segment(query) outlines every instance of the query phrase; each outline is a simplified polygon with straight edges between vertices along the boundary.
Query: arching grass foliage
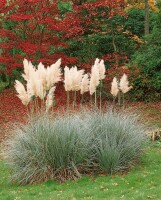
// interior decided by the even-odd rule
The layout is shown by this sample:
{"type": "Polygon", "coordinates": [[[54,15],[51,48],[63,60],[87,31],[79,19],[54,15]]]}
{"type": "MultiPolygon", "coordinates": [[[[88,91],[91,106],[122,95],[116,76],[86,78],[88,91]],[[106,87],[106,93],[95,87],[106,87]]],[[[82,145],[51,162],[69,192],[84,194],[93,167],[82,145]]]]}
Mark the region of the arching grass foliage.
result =
{"type": "Polygon", "coordinates": [[[137,117],[133,115],[122,113],[117,113],[110,111],[104,113],[93,111],[83,111],[78,113],[72,114],[67,113],[64,115],[51,117],[49,114],[44,114],[35,117],[31,117],[26,125],[22,125],[15,129],[13,136],[7,141],[6,141],[3,155],[11,171],[11,181],[21,184],[35,183],[52,179],[62,181],[79,178],[81,174],[88,173],[88,170],[97,171],[103,171],[107,173],[111,173],[117,171],[126,169],[140,157],[142,150],[143,141],[145,140],[144,129],[138,122],[137,117]]]}

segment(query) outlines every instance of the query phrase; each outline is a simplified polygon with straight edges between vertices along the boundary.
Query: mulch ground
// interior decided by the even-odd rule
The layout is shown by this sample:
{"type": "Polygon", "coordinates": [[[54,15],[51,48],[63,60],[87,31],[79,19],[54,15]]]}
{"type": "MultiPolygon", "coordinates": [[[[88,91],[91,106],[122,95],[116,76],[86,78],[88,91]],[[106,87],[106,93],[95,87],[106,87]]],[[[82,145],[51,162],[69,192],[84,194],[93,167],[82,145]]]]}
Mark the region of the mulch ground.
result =
{"type": "MultiPolygon", "coordinates": [[[[8,128],[12,126],[10,125],[15,122],[24,122],[27,115],[26,109],[16,95],[14,88],[10,88],[0,93],[0,141],[9,136],[8,128]]],[[[129,103],[128,103],[127,107],[135,111],[138,111],[142,113],[142,117],[143,117],[145,121],[149,122],[153,125],[157,127],[158,125],[161,129],[161,102],[154,103],[154,102],[147,103],[141,102],[131,102],[129,103]]],[[[56,105],[55,110],[57,110],[63,107],[66,103],[66,96],[64,92],[60,89],[61,90],[56,90],[55,97],[56,101],[56,105]]]]}

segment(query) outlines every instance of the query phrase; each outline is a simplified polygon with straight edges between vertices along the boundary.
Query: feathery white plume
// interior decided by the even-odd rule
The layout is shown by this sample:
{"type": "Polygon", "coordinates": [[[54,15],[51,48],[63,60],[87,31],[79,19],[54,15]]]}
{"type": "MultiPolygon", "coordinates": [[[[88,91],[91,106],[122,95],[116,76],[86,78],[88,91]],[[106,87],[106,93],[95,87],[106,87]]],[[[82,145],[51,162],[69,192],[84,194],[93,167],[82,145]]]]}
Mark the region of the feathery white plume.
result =
{"type": "MultiPolygon", "coordinates": [[[[39,63],[37,71],[35,68],[34,68],[31,62],[28,62],[28,71],[25,71],[25,74],[23,76],[27,82],[27,91],[30,98],[33,96],[38,97],[40,97],[40,99],[44,99],[44,98],[46,94],[46,87],[45,89],[46,81],[46,69],[45,69],[43,64],[41,63],[39,63]]],[[[27,63],[26,61],[25,59],[25,63],[27,63]]]]}
{"type": "Polygon", "coordinates": [[[32,96],[39,97],[41,98],[39,99],[44,99],[44,98],[46,94],[46,90],[44,90],[43,85],[42,79],[40,79],[38,71],[34,71],[30,76],[30,78],[27,82],[27,89],[28,95],[29,95],[31,99],[32,96]]]}
{"type": "Polygon", "coordinates": [[[47,68],[47,74],[46,78],[47,84],[47,89],[49,90],[53,85],[61,80],[61,74],[62,76],[61,72],[61,68],[60,67],[61,63],[61,59],[60,59],[55,63],[51,65],[51,66],[47,68]]]}
{"type": "Polygon", "coordinates": [[[99,65],[99,61],[100,62],[98,58],[96,58],[94,65],[99,65]]]}
{"type": "Polygon", "coordinates": [[[90,83],[89,87],[90,95],[91,95],[96,92],[96,89],[99,84],[99,79],[100,81],[99,74],[99,65],[96,64],[96,60],[95,62],[95,65],[93,66],[92,67],[90,79],[90,83]]]}
{"type": "Polygon", "coordinates": [[[41,81],[42,79],[42,82],[45,88],[46,81],[47,71],[43,64],[40,62],[37,69],[38,77],[41,81]]]}
{"type": "Polygon", "coordinates": [[[23,60],[24,70],[24,74],[23,74],[25,81],[29,76],[29,63],[27,59],[25,59],[23,60]]]}
{"type": "Polygon", "coordinates": [[[122,92],[123,93],[127,93],[132,87],[131,85],[129,88],[129,82],[126,74],[123,74],[123,75],[120,80],[119,88],[122,92]]]}
{"type": "Polygon", "coordinates": [[[65,91],[71,91],[72,89],[72,85],[71,74],[70,69],[66,66],[64,70],[64,83],[65,91]]]}
{"type": "Polygon", "coordinates": [[[39,88],[37,85],[39,91],[39,95],[38,95],[41,99],[45,99],[44,98],[46,95],[46,91],[48,90],[47,85],[47,80],[46,82],[47,76],[47,70],[41,62],[40,62],[38,66],[37,73],[38,75],[37,76],[39,84],[39,88]]]}
{"type": "Polygon", "coordinates": [[[117,81],[116,77],[114,77],[112,82],[111,85],[111,94],[115,97],[116,97],[119,91],[118,85],[118,81],[117,81]]]}
{"type": "Polygon", "coordinates": [[[26,86],[27,90],[27,92],[24,87],[20,82],[16,81],[15,87],[19,95],[18,95],[22,102],[27,105],[30,100],[33,97],[31,96],[40,97],[40,99],[44,99],[47,93],[52,87],[54,88],[54,89],[51,90],[48,95],[48,100],[47,102],[50,108],[50,106],[51,92],[55,90],[55,89],[56,88],[52,86],[59,81],[61,80],[61,71],[60,67],[61,63],[61,59],[59,59],[56,63],[51,65],[51,66],[46,69],[42,63],[40,62],[37,68],[37,69],[33,66],[31,62],[26,59],[25,58],[23,62],[24,66],[24,74],[22,75],[23,77],[27,82],[26,86]]]}
{"type": "Polygon", "coordinates": [[[80,92],[83,96],[84,93],[89,91],[89,81],[90,83],[88,75],[89,74],[85,74],[82,79],[81,84],[81,89],[80,87],[81,90],[80,92]]]}
{"type": "Polygon", "coordinates": [[[24,105],[27,106],[30,101],[30,99],[27,93],[23,84],[17,80],[15,82],[15,88],[18,94],[19,95],[17,95],[24,105]]]}
{"type": "Polygon", "coordinates": [[[24,66],[24,74],[22,74],[22,76],[27,82],[31,77],[33,72],[34,73],[36,70],[34,66],[33,66],[31,62],[26,59],[25,58],[23,62],[24,66]]]}
{"type": "Polygon", "coordinates": [[[37,96],[42,100],[45,98],[46,94],[46,90],[44,90],[43,84],[42,80],[38,79],[35,84],[36,84],[37,96]]]}
{"type": "Polygon", "coordinates": [[[94,64],[95,67],[98,67],[99,71],[99,80],[103,80],[105,77],[105,73],[106,71],[104,62],[103,58],[102,60],[99,60],[97,57],[94,64]]]}
{"type": "Polygon", "coordinates": [[[76,66],[71,68],[70,69],[66,66],[64,70],[64,75],[65,91],[79,91],[81,86],[81,81],[83,76],[84,70],[78,70],[76,66]]]}
{"type": "Polygon", "coordinates": [[[53,87],[49,90],[48,96],[47,94],[46,105],[46,111],[48,111],[53,105],[54,94],[56,87],[55,86],[53,87]]]}
{"type": "Polygon", "coordinates": [[[39,95],[39,88],[38,90],[39,86],[38,83],[39,85],[39,80],[37,71],[33,71],[35,72],[31,73],[30,78],[27,82],[27,86],[28,94],[29,92],[30,96],[33,96],[38,97],[39,95]]]}
{"type": "Polygon", "coordinates": [[[105,74],[106,70],[105,67],[104,60],[101,60],[99,64],[99,72],[100,80],[103,80],[105,78],[105,74]]]}
{"type": "Polygon", "coordinates": [[[71,73],[72,87],[72,91],[79,91],[81,88],[81,83],[84,72],[84,70],[77,70],[77,69],[76,65],[75,67],[70,69],[71,73]]]}
{"type": "Polygon", "coordinates": [[[28,80],[26,85],[27,91],[28,94],[31,99],[33,96],[35,96],[35,93],[32,85],[32,81],[30,80],[28,80]]]}

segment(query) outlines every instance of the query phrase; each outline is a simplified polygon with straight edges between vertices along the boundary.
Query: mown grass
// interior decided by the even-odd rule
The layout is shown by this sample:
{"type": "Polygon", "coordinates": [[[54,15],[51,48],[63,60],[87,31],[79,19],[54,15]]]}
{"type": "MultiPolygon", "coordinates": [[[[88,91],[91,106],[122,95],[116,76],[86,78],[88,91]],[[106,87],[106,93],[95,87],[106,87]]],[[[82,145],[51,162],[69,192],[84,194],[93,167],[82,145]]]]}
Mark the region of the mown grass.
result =
{"type": "Polygon", "coordinates": [[[0,199],[7,200],[38,200],[52,200],[67,199],[71,200],[82,199],[92,199],[97,200],[101,199],[120,200],[120,199],[127,200],[131,199],[140,200],[152,199],[157,200],[161,200],[161,172],[160,174],[161,166],[161,145],[149,145],[149,147],[145,149],[145,152],[142,158],[142,162],[131,170],[128,174],[124,175],[120,175],[96,177],[83,177],[77,181],[68,181],[62,184],[53,181],[49,181],[41,184],[24,186],[10,185],[8,182],[8,178],[9,172],[7,168],[2,160],[0,162],[0,199]]]}

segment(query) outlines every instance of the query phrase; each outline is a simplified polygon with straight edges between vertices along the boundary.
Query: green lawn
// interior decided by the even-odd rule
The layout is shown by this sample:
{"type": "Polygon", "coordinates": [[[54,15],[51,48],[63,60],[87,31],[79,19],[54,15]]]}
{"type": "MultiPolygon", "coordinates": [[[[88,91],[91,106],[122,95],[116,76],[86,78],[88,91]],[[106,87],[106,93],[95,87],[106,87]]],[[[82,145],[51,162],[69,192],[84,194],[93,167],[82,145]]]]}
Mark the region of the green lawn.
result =
{"type": "Polygon", "coordinates": [[[61,184],[57,183],[53,181],[49,181],[45,183],[34,185],[22,186],[10,185],[7,181],[9,173],[3,161],[0,161],[0,199],[5,200],[49,200],[70,199],[68,200],[83,199],[101,199],[118,200],[123,199],[132,200],[130,199],[143,200],[149,199],[160,200],[161,198],[161,145],[155,146],[154,145],[147,148],[143,156],[142,161],[138,166],[134,168],[126,175],[122,176],[118,175],[111,177],[110,176],[104,177],[84,177],[77,181],[69,181],[65,183],[61,184]]]}

